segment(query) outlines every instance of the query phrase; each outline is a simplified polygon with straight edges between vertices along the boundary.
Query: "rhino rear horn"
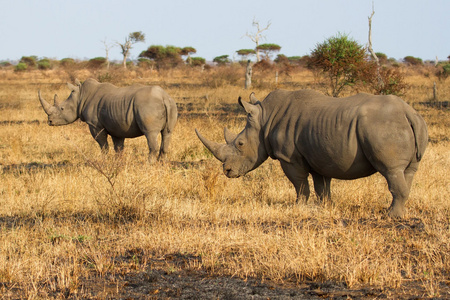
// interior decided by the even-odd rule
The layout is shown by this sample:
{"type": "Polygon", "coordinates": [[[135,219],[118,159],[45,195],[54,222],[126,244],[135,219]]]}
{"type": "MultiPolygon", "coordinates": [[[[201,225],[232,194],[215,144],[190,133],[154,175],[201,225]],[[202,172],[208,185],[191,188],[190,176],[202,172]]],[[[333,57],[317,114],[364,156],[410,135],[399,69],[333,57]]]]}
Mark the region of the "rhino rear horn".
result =
{"type": "Polygon", "coordinates": [[[59,105],[58,97],[56,93],[54,96],[54,105],[57,106],[59,105]]]}
{"type": "Polygon", "coordinates": [[[51,107],[53,106],[46,101],[46,100],[42,98],[40,90],[38,92],[39,99],[42,106],[45,112],[49,115],[51,107]]]}
{"type": "Polygon", "coordinates": [[[197,129],[195,129],[195,131],[198,137],[205,146],[219,161],[224,162],[225,158],[224,154],[223,156],[222,148],[224,145],[211,141],[208,140],[201,135],[197,129]]]}
{"type": "Polygon", "coordinates": [[[235,134],[228,130],[229,129],[225,127],[224,130],[224,137],[227,144],[230,144],[231,143],[236,139],[237,135],[238,134],[235,134]]]}

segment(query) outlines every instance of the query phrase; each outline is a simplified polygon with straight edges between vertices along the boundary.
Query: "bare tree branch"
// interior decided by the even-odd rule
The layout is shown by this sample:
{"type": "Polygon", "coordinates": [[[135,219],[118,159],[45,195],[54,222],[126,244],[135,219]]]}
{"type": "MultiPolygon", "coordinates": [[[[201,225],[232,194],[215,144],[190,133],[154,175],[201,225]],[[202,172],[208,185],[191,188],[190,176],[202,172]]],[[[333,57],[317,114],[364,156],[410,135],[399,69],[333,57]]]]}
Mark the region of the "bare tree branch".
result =
{"type": "Polygon", "coordinates": [[[254,18],[252,24],[254,26],[257,28],[257,32],[255,33],[246,33],[245,36],[249,37],[256,45],[255,49],[256,51],[257,62],[261,61],[260,60],[260,54],[258,49],[259,43],[261,39],[265,39],[265,36],[261,34],[263,32],[267,30],[268,30],[271,25],[271,23],[272,22],[268,21],[267,25],[263,28],[262,29],[258,21],[254,18]]]}
{"type": "Polygon", "coordinates": [[[384,83],[380,73],[380,63],[378,58],[376,54],[373,50],[372,45],[372,31],[371,33],[372,25],[372,19],[375,13],[374,8],[374,4],[372,1],[372,11],[371,15],[368,18],[369,25],[368,42],[368,50],[371,54],[375,61],[377,66],[377,75],[378,85],[379,87],[383,87],[384,85],[384,83]]]}

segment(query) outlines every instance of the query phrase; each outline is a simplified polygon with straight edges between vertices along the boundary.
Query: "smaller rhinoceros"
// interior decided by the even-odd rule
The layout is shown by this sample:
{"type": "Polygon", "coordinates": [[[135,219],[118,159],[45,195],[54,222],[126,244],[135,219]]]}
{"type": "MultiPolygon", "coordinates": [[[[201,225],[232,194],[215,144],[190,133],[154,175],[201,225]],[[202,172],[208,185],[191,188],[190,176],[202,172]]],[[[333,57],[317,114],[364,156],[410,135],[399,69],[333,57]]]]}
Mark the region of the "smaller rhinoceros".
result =
{"type": "Polygon", "coordinates": [[[115,151],[119,152],[123,150],[125,138],[132,138],[146,135],[149,149],[149,160],[153,161],[157,154],[158,141],[157,137],[161,133],[161,142],[158,159],[162,159],[167,153],[172,133],[177,120],[177,107],[173,99],[159,86],[150,86],[136,85],[120,88],[108,83],[100,83],[93,79],[87,79],[82,85],[77,79],[75,85],[68,83],[71,94],[64,102],[58,103],[56,94],[53,106],[42,98],[40,91],[38,93],[41,104],[48,117],[48,125],[55,126],[70,124],[78,119],[87,123],[92,135],[104,152],[108,151],[107,135],[111,135],[115,151]]]}
{"type": "Polygon", "coordinates": [[[414,175],[423,156],[428,142],[427,127],[422,117],[402,100],[395,96],[377,96],[366,94],[360,94],[345,98],[332,98],[311,90],[288,91],[278,90],[271,93],[262,101],[258,101],[252,93],[250,97],[251,103],[239,100],[247,113],[247,123],[245,129],[236,136],[225,129],[226,144],[220,144],[207,140],[196,130],[198,137],[214,156],[222,162],[225,175],[231,178],[241,176],[256,168],[269,157],[279,160],[285,174],[295,187],[298,199],[307,200],[310,194],[307,177],[312,174],[315,192],[320,199],[330,198],[330,184],[332,178],[348,180],[369,176],[378,171],[386,178],[393,199],[389,212],[390,217],[401,217],[404,212],[404,204],[408,197],[414,175]]]}

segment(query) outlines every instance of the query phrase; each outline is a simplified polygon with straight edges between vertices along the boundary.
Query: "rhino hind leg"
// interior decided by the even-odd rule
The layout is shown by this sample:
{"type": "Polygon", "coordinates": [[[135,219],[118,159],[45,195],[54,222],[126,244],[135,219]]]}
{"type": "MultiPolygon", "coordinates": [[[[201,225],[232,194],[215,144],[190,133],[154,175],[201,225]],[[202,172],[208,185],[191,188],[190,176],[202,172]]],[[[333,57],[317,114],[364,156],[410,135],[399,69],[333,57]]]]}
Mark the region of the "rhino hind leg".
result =
{"type": "Polygon", "coordinates": [[[167,130],[163,130],[161,133],[161,142],[159,155],[158,160],[165,160],[168,152],[169,146],[171,139],[171,133],[166,131],[167,130]]]}
{"type": "Polygon", "coordinates": [[[311,173],[313,177],[314,187],[316,194],[318,198],[321,202],[329,201],[331,198],[330,183],[331,185],[331,178],[320,175],[315,173],[311,173]]]}
{"type": "Polygon", "coordinates": [[[153,163],[156,159],[158,152],[157,147],[158,149],[158,143],[157,139],[159,132],[160,131],[151,131],[147,133],[145,133],[149,149],[149,155],[148,159],[150,163],[153,163]]]}
{"type": "Polygon", "coordinates": [[[387,181],[389,189],[392,195],[393,199],[391,205],[389,209],[388,215],[393,218],[399,218],[403,217],[404,213],[405,203],[409,195],[410,187],[409,182],[411,182],[413,178],[409,179],[409,174],[405,177],[405,173],[401,169],[396,171],[391,171],[386,173],[385,177],[387,181]],[[408,180],[406,178],[407,176],[408,180]]]}

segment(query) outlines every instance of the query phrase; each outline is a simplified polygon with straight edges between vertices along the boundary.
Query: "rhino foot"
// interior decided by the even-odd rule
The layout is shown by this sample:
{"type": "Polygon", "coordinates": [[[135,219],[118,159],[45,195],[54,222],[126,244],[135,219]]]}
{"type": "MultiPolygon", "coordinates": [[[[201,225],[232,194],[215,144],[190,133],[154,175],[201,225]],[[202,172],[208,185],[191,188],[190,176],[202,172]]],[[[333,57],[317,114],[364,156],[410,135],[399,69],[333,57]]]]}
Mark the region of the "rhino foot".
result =
{"type": "Polygon", "coordinates": [[[395,219],[399,218],[403,218],[404,214],[404,209],[397,207],[391,207],[388,212],[388,216],[391,218],[395,219]]]}

